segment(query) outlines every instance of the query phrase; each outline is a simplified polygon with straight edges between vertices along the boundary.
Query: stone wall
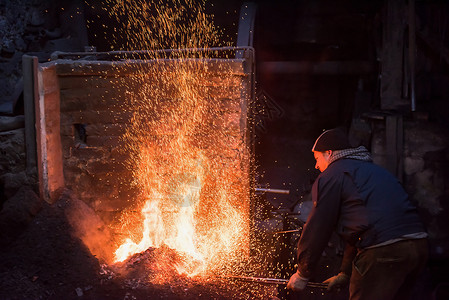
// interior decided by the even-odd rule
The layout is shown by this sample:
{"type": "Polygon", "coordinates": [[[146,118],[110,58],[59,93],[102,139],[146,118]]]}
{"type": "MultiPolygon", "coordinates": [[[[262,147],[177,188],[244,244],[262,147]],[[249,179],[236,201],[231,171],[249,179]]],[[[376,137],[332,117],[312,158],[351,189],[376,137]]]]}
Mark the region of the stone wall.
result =
{"type": "Polygon", "coordinates": [[[448,255],[449,251],[449,230],[449,221],[447,218],[449,199],[449,188],[447,185],[449,181],[449,133],[446,128],[430,122],[419,121],[406,123],[404,141],[404,168],[406,189],[410,192],[413,201],[419,208],[426,224],[429,235],[433,242],[435,255],[448,255]]]}
{"type": "Polygon", "coordinates": [[[20,112],[20,102],[20,95],[23,89],[21,80],[23,75],[21,62],[23,54],[30,54],[38,57],[41,62],[48,61],[52,52],[57,51],[81,51],[88,45],[87,34],[84,17],[84,6],[82,0],[71,0],[54,2],[42,0],[8,0],[0,2],[0,113],[11,114],[20,112]]]}
{"type": "MultiPolygon", "coordinates": [[[[399,157],[402,163],[399,176],[412,201],[417,207],[429,234],[431,245],[432,256],[434,259],[447,258],[449,251],[449,221],[447,217],[449,200],[449,190],[447,184],[449,180],[449,131],[443,126],[425,119],[413,118],[404,118],[403,129],[403,146],[399,157]]],[[[371,148],[374,161],[387,168],[391,167],[387,164],[386,136],[386,131],[383,120],[375,122],[371,143],[371,148]]]]}

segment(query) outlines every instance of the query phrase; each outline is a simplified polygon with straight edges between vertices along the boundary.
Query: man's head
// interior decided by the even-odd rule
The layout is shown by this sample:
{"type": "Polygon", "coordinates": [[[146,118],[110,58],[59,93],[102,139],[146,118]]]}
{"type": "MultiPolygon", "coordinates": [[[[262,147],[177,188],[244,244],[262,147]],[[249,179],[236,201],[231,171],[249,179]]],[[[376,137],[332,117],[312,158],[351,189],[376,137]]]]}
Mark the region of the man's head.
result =
{"type": "Polygon", "coordinates": [[[324,172],[324,170],[326,170],[329,164],[329,159],[332,154],[332,150],[328,150],[323,152],[317,151],[313,151],[316,162],[315,168],[322,172],[324,172]]]}
{"type": "Polygon", "coordinates": [[[328,166],[330,162],[330,158],[334,150],[341,150],[351,148],[348,137],[342,129],[336,128],[330,130],[324,131],[317,139],[312,149],[316,162],[315,168],[323,172],[328,166]]]}

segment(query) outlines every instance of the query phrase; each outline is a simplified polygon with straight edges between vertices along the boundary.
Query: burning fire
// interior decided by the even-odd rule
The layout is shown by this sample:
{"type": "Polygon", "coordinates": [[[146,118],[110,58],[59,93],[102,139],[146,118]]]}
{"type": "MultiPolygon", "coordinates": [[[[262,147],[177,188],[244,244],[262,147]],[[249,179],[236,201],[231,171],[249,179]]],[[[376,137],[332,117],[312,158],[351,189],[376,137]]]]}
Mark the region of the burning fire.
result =
{"type": "Polygon", "coordinates": [[[128,168],[133,172],[135,186],[140,190],[139,199],[133,199],[129,211],[122,215],[121,232],[128,236],[115,252],[115,262],[120,262],[151,247],[168,247],[181,253],[187,258],[175,263],[179,274],[195,275],[201,272],[214,271],[238,261],[248,248],[249,228],[249,159],[245,136],[245,128],[240,125],[241,118],[246,118],[239,106],[241,82],[230,70],[221,69],[219,74],[210,73],[207,52],[195,52],[195,59],[190,58],[192,54],[187,51],[173,52],[175,60],[167,61],[166,55],[154,50],[165,48],[178,49],[218,46],[220,34],[211,21],[211,17],[204,13],[204,2],[171,0],[162,5],[159,1],[137,1],[109,0],[110,12],[127,26],[116,31],[128,40],[128,47],[134,49],[147,49],[152,63],[143,65],[140,74],[134,77],[132,86],[127,86],[129,104],[133,112],[133,117],[124,138],[126,145],[125,153],[130,156],[128,168]],[[235,89],[237,96],[231,101],[237,101],[238,111],[228,111],[216,95],[217,90],[227,96],[230,88],[235,89]]]}
{"type": "MultiPolygon", "coordinates": [[[[176,175],[172,178],[174,182],[163,183],[166,187],[164,192],[159,191],[149,186],[148,190],[152,194],[148,195],[141,212],[143,219],[142,237],[141,241],[137,244],[128,238],[115,252],[116,261],[123,261],[131,255],[140,252],[144,251],[150,247],[159,247],[164,244],[172,248],[188,254],[194,259],[202,261],[204,256],[196,250],[194,241],[195,237],[195,220],[194,213],[200,199],[202,171],[199,167],[194,175],[176,175]],[[171,219],[167,223],[167,217],[171,219]]],[[[141,150],[141,165],[145,168],[152,164],[151,157],[147,151],[141,150]],[[145,162],[144,159],[151,159],[145,162]]]]}
{"type": "MultiPolygon", "coordinates": [[[[176,62],[177,66],[176,70],[171,70],[170,80],[161,84],[165,87],[157,90],[144,79],[139,92],[129,96],[139,103],[139,112],[135,114],[130,128],[125,138],[128,142],[128,151],[133,154],[130,162],[136,183],[141,191],[141,220],[139,241],[129,238],[115,251],[116,261],[123,261],[131,255],[144,251],[150,247],[159,247],[165,245],[187,255],[188,259],[177,265],[177,272],[192,275],[206,271],[237,259],[243,249],[247,249],[249,201],[248,171],[244,162],[248,159],[246,146],[239,131],[230,134],[228,127],[218,124],[217,120],[222,120],[225,113],[219,102],[209,97],[205,62],[190,63],[176,62]],[[167,91],[175,92],[176,101],[157,101],[167,91]]],[[[233,81],[231,77],[224,81],[233,81]]]]}

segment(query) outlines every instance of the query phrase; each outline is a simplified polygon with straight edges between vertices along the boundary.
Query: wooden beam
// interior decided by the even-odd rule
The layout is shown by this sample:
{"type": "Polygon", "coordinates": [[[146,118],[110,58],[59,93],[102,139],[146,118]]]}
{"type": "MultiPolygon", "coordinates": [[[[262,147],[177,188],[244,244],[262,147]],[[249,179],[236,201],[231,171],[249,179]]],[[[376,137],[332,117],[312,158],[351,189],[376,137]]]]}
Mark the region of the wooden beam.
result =
{"type": "Polygon", "coordinates": [[[439,55],[445,62],[445,63],[449,65],[449,50],[446,46],[441,44],[432,32],[431,32],[427,30],[416,30],[416,36],[421,40],[426,43],[428,47],[429,47],[439,55]]]}
{"type": "Polygon", "coordinates": [[[386,118],[386,161],[387,167],[391,173],[392,173],[402,182],[403,176],[403,119],[401,115],[387,115],[386,118]]]}
{"type": "Polygon", "coordinates": [[[385,3],[386,7],[385,8],[386,14],[383,19],[383,44],[381,56],[381,84],[380,88],[381,104],[381,109],[388,110],[397,110],[402,104],[403,55],[405,20],[404,12],[406,7],[404,0],[387,0],[385,3]]]}
{"type": "Polygon", "coordinates": [[[23,79],[24,114],[25,116],[25,132],[26,154],[26,166],[28,175],[36,175],[37,171],[36,167],[37,161],[35,118],[35,112],[34,99],[37,94],[37,78],[38,58],[32,56],[24,55],[22,59],[23,79]]]}
{"type": "Polygon", "coordinates": [[[369,74],[376,71],[375,65],[373,63],[366,61],[326,61],[322,62],[304,61],[266,61],[259,63],[258,67],[262,72],[282,74],[306,74],[329,75],[342,75],[340,74],[350,75],[369,74]]]}
{"type": "Polygon", "coordinates": [[[408,12],[409,18],[408,26],[409,36],[409,57],[410,83],[410,91],[411,111],[416,111],[415,85],[415,70],[416,66],[415,62],[416,50],[416,27],[415,20],[416,16],[415,11],[415,0],[409,0],[409,14],[408,12]]]}

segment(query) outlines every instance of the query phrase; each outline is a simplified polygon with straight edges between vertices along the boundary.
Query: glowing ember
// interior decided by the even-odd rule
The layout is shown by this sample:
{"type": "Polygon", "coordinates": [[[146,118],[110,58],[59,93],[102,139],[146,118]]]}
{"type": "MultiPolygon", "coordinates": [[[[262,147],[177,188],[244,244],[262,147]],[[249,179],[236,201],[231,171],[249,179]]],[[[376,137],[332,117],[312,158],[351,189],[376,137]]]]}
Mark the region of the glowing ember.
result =
{"type": "Polygon", "coordinates": [[[124,139],[127,146],[124,151],[130,158],[128,166],[134,175],[134,182],[140,193],[121,218],[121,232],[128,236],[115,252],[116,261],[120,262],[151,247],[168,247],[177,251],[185,258],[176,262],[175,266],[180,274],[194,275],[200,272],[215,271],[220,268],[229,266],[247,254],[249,233],[249,158],[246,140],[246,113],[241,104],[242,79],[222,64],[215,63],[214,73],[210,71],[214,63],[207,59],[207,52],[195,52],[195,58],[187,51],[174,52],[168,61],[157,49],[206,48],[212,46],[223,46],[218,44],[220,34],[211,22],[211,17],[204,13],[204,5],[191,0],[167,2],[163,5],[147,1],[114,1],[110,0],[111,12],[127,27],[117,31],[121,38],[126,37],[129,49],[147,49],[152,62],[143,64],[139,74],[134,77],[132,86],[125,87],[128,92],[130,107],[123,107],[122,110],[131,110],[134,114],[124,139]]]}

